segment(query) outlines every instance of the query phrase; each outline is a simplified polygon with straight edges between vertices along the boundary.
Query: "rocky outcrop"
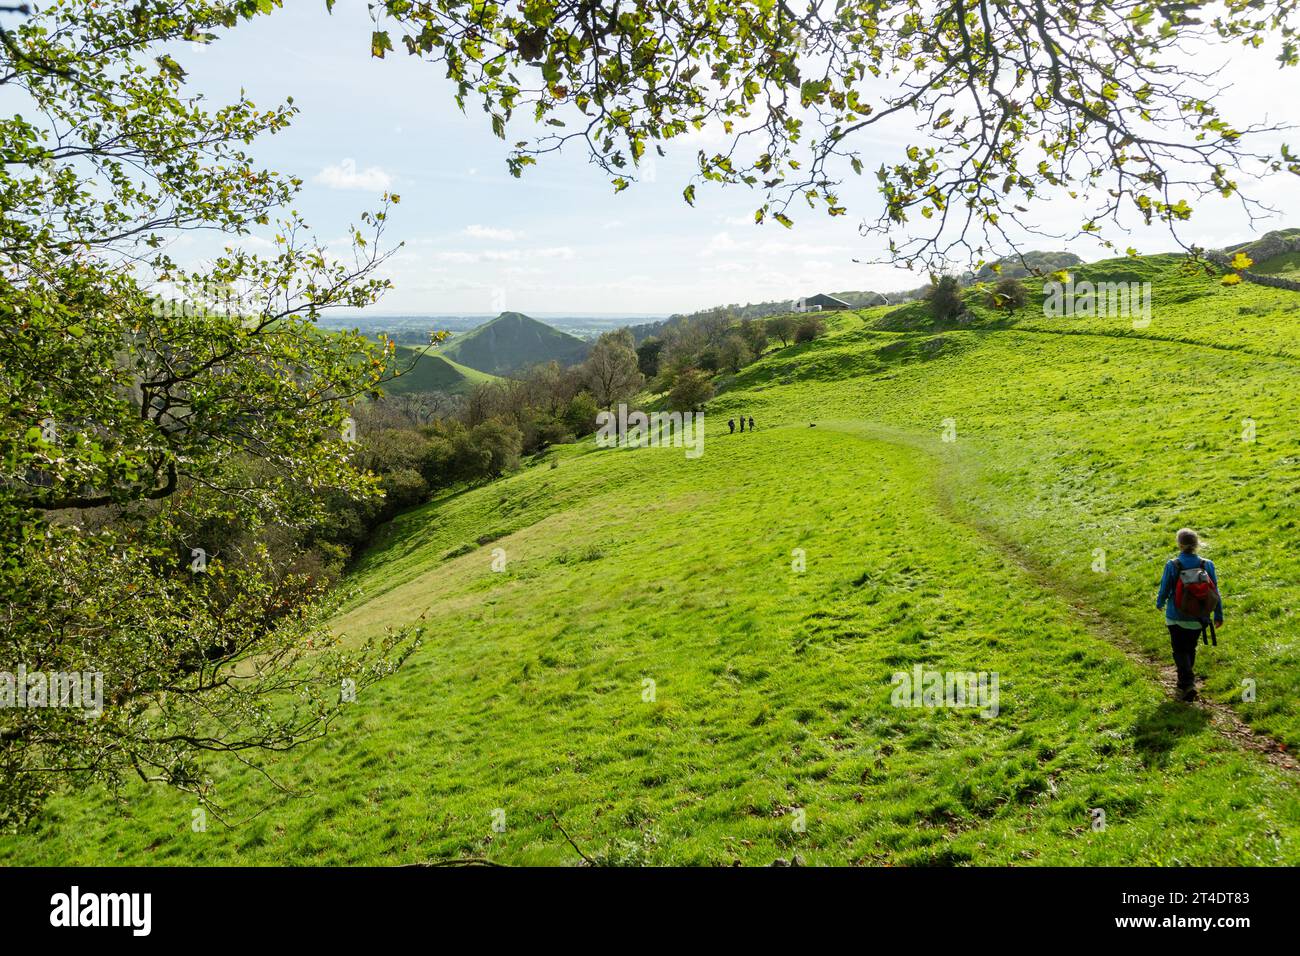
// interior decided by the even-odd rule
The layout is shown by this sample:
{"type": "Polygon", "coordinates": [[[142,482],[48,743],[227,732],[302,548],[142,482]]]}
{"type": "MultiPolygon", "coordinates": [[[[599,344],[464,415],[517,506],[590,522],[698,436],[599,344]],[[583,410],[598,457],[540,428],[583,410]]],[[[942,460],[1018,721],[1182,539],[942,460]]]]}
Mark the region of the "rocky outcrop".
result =
{"type": "MultiPolygon", "coordinates": [[[[1209,251],[1205,254],[1207,260],[1227,270],[1231,270],[1231,260],[1238,253],[1245,253],[1254,263],[1261,263],[1278,256],[1300,252],[1300,229],[1269,232],[1259,239],[1218,250],[1209,251]]],[[[1242,279],[1251,283],[1284,290],[1300,292],[1300,280],[1246,270],[1239,270],[1242,279]]]]}
{"type": "Polygon", "coordinates": [[[1230,257],[1238,252],[1243,252],[1257,263],[1290,253],[1300,252],[1300,229],[1270,231],[1258,239],[1225,248],[1221,254],[1230,257]]]}

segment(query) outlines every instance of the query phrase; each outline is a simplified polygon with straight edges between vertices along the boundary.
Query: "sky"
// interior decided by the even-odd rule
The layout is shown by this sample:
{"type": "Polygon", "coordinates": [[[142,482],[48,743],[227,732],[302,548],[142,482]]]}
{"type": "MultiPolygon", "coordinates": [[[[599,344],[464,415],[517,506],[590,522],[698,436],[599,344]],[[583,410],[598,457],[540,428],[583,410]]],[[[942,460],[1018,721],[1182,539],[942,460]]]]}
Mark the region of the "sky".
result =
{"type": "MultiPolygon", "coordinates": [[[[440,67],[408,56],[400,45],[382,61],[369,56],[370,20],[364,0],[340,0],[328,16],[321,0],[288,0],[288,9],[243,25],[208,46],[184,47],[177,58],[190,73],[190,87],[221,104],[244,90],[262,108],[292,97],[301,111],[287,131],[255,142],[252,152],[261,164],[305,180],[295,206],[332,250],[363,210],[376,208],[382,191],[397,192],[403,201],[391,214],[388,239],[405,243],[386,267],[395,287],[372,311],[394,313],[670,314],[722,304],[792,299],[822,291],[908,289],[924,283],[926,276],[882,264],[864,264],[883,253],[882,242],[859,235],[859,222],[877,216],[880,205],[871,174],[846,182],[839,195],[850,212],[842,218],[807,212],[788,230],[776,223],[752,224],[761,194],[739,187],[700,186],[694,208],[680,196],[692,173],[698,141],[671,147],[642,180],[619,194],[580,151],[544,157],[517,180],[505,170],[508,143],[531,134],[531,122],[516,120],[503,142],[492,134],[485,114],[471,103],[462,115],[440,67]]],[[[1250,94],[1234,98],[1234,116],[1300,122],[1300,72],[1280,75],[1269,54],[1233,56],[1226,75],[1250,94]]],[[[1196,242],[1217,248],[1271,228],[1300,224],[1300,177],[1283,176],[1268,184],[1264,196],[1284,214],[1253,233],[1236,203],[1206,200],[1186,233],[1196,242]]],[[[868,171],[898,155],[908,129],[876,130],[860,147],[868,171]]],[[[215,236],[186,236],[172,252],[194,263],[217,253],[226,240],[215,236]]],[[[1040,222],[1064,231],[1078,225],[1066,202],[1043,205],[1040,222]]],[[[1168,236],[1155,229],[1123,238],[1146,253],[1173,248],[1168,236]]],[[[1105,257],[1097,246],[1042,242],[1033,247],[1066,248],[1090,260],[1105,257]]]]}

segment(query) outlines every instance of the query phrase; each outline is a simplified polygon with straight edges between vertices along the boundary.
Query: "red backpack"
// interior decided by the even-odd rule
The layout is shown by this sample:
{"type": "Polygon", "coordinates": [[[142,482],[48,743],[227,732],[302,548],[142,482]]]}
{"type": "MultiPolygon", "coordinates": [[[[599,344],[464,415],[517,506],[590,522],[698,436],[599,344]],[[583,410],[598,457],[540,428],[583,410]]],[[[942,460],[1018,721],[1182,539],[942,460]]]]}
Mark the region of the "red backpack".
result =
{"type": "Polygon", "coordinates": [[[1220,600],[1216,585],[1207,572],[1205,560],[1199,559],[1198,567],[1186,568],[1174,557],[1177,574],[1174,593],[1174,606],[1184,619],[1200,621],[1202,628],[1201,632],[1203,637],[1208,629],[1211,638],[1217,646],[1217,638],[1213,623],[1213,615],[1219,606],[1220,600]]]}

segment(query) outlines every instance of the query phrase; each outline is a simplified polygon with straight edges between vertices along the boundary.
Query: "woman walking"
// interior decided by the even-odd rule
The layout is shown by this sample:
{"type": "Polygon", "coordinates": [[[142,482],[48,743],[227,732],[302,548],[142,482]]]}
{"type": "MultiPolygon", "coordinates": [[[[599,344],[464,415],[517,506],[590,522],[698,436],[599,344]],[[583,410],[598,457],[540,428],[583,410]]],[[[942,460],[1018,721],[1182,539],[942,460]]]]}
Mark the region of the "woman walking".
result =
{"type": "Polygon", "coordinates": [[[1199,538],[1195,531],[1185,528],[1177,532],[1178,553],[1165,564],[1156,603],[1157,609],[1163,609],[1171,639],[1172,651],[1178,677],[1178,689],[1181,699],[1190,701],[1196,698],[1194,667],[1198,643],[1206,631],[1223,625],[1222,601],[1218,591],[1217,575],[1213,561],[1198,557],[1199,538]]]}

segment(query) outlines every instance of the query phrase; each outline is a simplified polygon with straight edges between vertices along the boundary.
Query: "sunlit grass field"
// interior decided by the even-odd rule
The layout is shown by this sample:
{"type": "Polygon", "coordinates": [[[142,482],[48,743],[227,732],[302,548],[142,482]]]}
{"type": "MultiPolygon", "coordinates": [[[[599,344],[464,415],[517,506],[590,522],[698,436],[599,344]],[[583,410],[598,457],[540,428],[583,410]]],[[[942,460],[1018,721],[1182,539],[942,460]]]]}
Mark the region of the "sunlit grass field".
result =
{"type": "Polygon", "coordinates": [[[219,785],[237,826],[191,830],[193,802],[172,792],[135,790],[123,805],[95,792],[59,799],[34,833],[2,839],[0,858],[9,863],[395,864],[478,858],[504,863],[747,864],[1294,864],[1300,861],[1300,776],[1223,737],[1204,708],[1172,702],[1157,677],[1169,643],[1153,594],[1177,527],[1198,527],[1220,572],[1228,619],[1217,647],[1201,650],[1204,695],[1286,748],[1300,747],[1300,641],[1296,638],[1300,488],[1299,295],[1178,276],[1171,258],[1089,266],[1095,277],[1128,272],[1157,281],[1151,325],[1135,330],[1130,319],[1044,319],[1035,302],[1010,319],[973,301],[974,322],[939,329],[919,306],[837,314],[826,339],[773,352],[735,377],[709,406],[704,456],[690,461],[680,449],[559,448],[508,479],[443,498],[398,518],[352,578],[363,594],[336,622],[358,639],[424,614],[431,624],[423,647],[396,676],[364,693],[329,738],[267,765],[278,786],[247,767],[223,766],[219,785]],[[922,668],[999,674],[999,709],[894,707],[891,676],[922,668]],[[757,432],[727,435],[726,418],[740,412],[757,420],[757,432]]]}

